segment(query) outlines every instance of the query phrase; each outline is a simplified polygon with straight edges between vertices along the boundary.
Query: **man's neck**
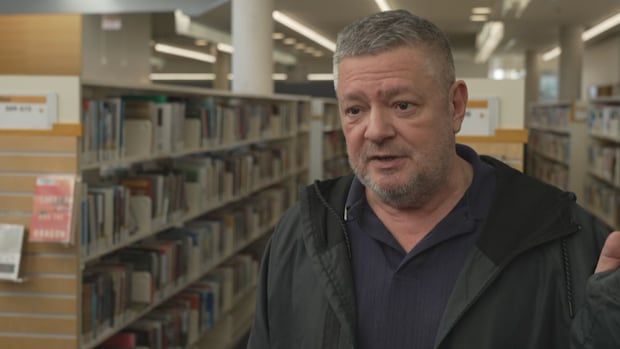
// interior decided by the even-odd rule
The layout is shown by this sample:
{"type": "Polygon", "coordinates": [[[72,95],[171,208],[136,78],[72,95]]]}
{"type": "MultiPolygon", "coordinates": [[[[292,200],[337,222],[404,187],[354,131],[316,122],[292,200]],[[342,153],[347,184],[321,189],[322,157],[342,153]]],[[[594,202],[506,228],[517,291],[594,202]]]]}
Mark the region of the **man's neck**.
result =
{"type": "Polygon", "coordinates": [[[408,252],[420,241],[445,217],[449,214],[463,196],[473,180],[473,168],[469,163],[457,155],[455,161],[449,172],[444,184],[438,187],[437,192],[425,202],[414,207],[401,208],[392,206],[384,202],[371,189],[365,188],[368,203],[378,217],[403,248],[408,252]]]}

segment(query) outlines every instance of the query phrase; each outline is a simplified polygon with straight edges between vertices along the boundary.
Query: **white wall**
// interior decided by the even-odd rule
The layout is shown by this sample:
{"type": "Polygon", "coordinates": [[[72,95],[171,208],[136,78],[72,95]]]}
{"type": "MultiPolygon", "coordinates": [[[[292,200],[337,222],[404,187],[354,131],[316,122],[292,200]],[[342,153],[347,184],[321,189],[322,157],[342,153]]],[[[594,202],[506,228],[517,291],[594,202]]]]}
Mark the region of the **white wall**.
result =
{"type": "Polygon", "coordinates": [[[148,82],[148,76],[150,72],[150,62],[151,50],[150,46],[151,34],[151,16],[147,14],[126,14],[118,16],[122,19],[122,29],[117,31],[102,31],[101,26],[101,15],[83,15],[83,26],[82,49],[83,65],[81,77],[85,79],[110,80],[120,82],[148,82]]]}
{"type": "Polygon", "coordinates": [[[474,78],[462,78],[466,83],[468,87],[470,99],[486,97],[499,97],[500,103],[500,115],[498,128],[505,129],[520,129],[524,128],[524,93],[525,85],[524,80],[497,80],[474,78]]]}
{"type": "Polygon", "coordinates": [[[587,99],[589,95],[588,90],[589,86],[596,84],[615,84],[620,82],[620,35],[616,35],[599,42],[586,46],[584,52],[582,83],[582,99],[587,99]]]}
{"type": "Polygon", "coordinates": [[[455,67],[455,71],[457,75],[463,78],[487,78],[488,74],[488,63],[480,64],[476,63],[471,59],[459,59],[456,56],[454,60],[455,67]]]}

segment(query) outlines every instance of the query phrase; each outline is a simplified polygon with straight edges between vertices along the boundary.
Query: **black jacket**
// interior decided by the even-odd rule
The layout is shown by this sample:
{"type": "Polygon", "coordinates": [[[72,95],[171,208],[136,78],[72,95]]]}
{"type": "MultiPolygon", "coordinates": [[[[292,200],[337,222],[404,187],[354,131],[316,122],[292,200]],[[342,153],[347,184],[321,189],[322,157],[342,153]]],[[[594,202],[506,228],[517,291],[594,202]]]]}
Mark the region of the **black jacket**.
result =
{"type": "MultiPolygon", "coordinates": [[[[620,271],[596,275],[587,283],[594,270],[606,233],[603,228],[575,203],[575,196],[527,177],[494,159],[482,157],[496,169],[497,185],[494,201],[481,233],[460,274],[445,310],[438,329],[435,348],[485,349],[490,348],[566,349],[571,345],[576,348],[620,348],[620,271]],[[615,287],[615,295],[609,293],[609,287],[615,287]]],[[[303,190],[300,202],[286,213],[279,223],[265,253],[261,269],[256,316],[248,347],[252,349],[274,348],[356,348],[356,306],[348,239],[343,218],[344,204],[352,178],[351,176],[318,183],[303,190]]]]}

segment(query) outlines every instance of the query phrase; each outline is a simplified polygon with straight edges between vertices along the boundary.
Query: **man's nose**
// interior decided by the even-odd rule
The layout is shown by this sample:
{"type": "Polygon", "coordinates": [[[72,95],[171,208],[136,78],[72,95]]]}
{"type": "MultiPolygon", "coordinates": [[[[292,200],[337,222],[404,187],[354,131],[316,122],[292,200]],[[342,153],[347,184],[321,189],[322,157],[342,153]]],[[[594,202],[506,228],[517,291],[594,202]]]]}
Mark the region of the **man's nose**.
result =
{"type": "Polygon", "coordinates": [[[396,133],[393,124],[392,117],[389,112],[386,108],[373,108],[370,113],[368,124],[365,131],[364,135],[366,139],[375,143],[381,143],[387,139],[394,137],[396,133]]]}

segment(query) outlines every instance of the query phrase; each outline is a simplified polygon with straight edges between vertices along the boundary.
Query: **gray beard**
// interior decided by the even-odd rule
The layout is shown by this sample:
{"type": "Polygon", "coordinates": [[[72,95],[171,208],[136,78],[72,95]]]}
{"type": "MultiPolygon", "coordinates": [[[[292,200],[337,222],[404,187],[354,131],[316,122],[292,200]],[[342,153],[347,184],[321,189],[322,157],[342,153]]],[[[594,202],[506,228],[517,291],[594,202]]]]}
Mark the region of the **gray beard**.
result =
{"type": "Polygon", "coordinates": [[[446,168],[441,168],[437,169],[436,173],[430,174],[420,174],[411,178],[408,182],[401,186],[395,188],[387,189],[380,186],[372,180],[367,172],[363,174],[360,169],[355,167],[351,163],[351,168],[356,176],[365,187],[370,189],[385,203],[392,207],[400,209],[421,207],[430,200],[439,189],[441,183],[445,182],[445,178],[446,168]]]}

